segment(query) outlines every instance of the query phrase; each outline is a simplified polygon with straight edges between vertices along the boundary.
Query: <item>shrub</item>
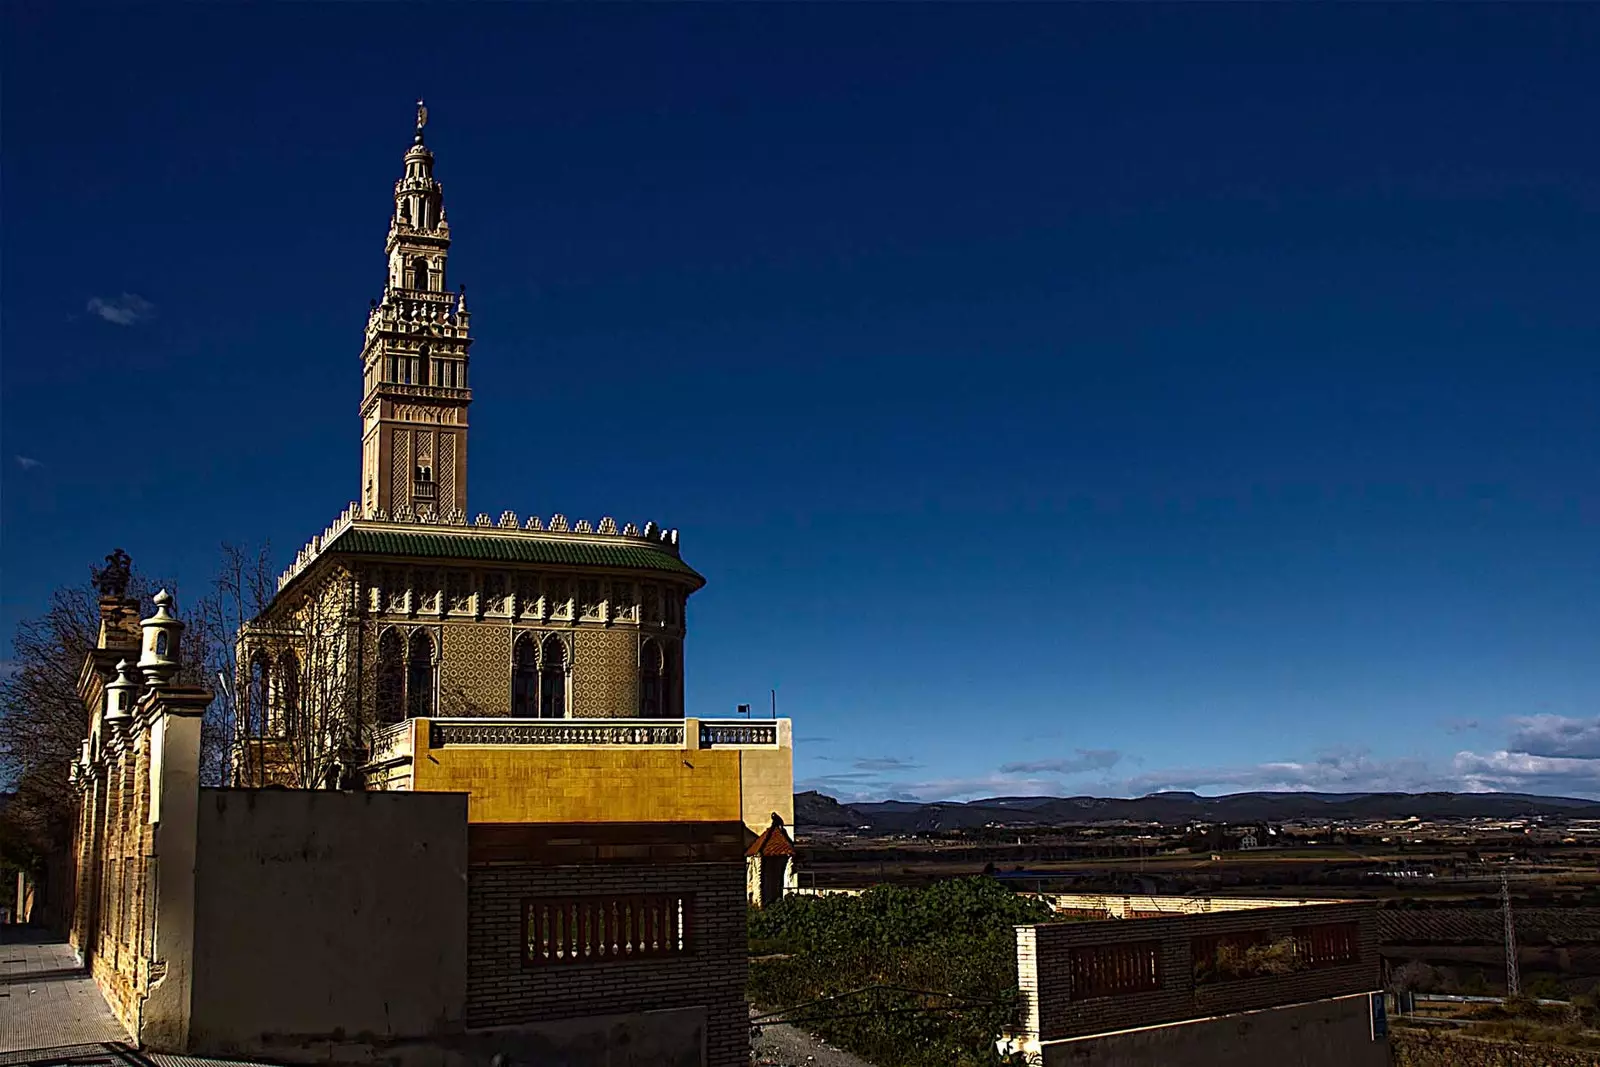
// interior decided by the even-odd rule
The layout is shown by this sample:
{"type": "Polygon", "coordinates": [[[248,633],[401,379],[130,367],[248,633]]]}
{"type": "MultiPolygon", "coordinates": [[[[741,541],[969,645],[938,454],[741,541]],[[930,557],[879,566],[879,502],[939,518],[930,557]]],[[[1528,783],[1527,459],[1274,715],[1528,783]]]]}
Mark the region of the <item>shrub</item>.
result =
{"type": "Polygon", "coordinates": [[[944,881],[920,890],[880,885],[857,897],[786,897],[767,909],[750,911],[749,934],[753,950],[787,952],[786,956],[751,963],[749,998],[763,1009],[785,1009],[785,1016],[884,1067],[975,1067],[1001,1063],[993,1040],[1013,1022],[1016,1002],[1015,925],[1052,921],[1052,913],[1044,903],[1017,895],[989,878],[944,881]]]}

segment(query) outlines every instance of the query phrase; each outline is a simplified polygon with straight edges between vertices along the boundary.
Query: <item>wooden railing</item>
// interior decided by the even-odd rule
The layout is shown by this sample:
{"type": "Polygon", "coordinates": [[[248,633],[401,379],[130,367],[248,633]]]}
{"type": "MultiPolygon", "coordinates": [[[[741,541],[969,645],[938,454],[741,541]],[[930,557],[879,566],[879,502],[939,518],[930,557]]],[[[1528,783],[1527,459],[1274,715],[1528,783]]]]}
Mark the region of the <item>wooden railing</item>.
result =
{"type": "Polygon", "coordinates": [[[649,895],[607,896],[525,900],[525,964],[529,966],[559,966],[679,957],[693,954],[693,896],[681,894],[657,894],[649,895]]]}
{"type": "Polygon", "coordinates": [[[1150,941],[1074,947],[1070,950],[1069,963],[1070,985],[1069,999],[1076,1001],[1098,997],[1115,996],[1158,990],[1160,986],[1160,941],[1150,941]]]}
{"type": "Polygon", "coordinates": [[[1297,927],[1292,932],[1301,958],[1307,967],[1316,968],[1343,965],[1361,960],[1359,923],[1348,922],[1313,925],[1297,927]]]}

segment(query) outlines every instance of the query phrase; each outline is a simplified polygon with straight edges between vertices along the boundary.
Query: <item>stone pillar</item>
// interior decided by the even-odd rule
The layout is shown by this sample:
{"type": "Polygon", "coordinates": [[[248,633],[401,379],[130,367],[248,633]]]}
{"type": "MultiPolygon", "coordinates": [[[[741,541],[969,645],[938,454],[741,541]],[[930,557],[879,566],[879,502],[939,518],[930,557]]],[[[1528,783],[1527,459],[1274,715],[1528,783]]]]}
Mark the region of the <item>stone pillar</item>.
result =
{"type": "Polygon", "coordinates": [[[149,764],[151,769],[149,818],[154,825],[151,853],[154,861],[154,880],[147,890],[155,892],[155,924],[148,967],[149,984],[137,1036],[142,1047],[174,1052],[187,1051],[192,1003],[201,717],[212,696],[201,688],[163,686],[152,691],[149,764]]]}

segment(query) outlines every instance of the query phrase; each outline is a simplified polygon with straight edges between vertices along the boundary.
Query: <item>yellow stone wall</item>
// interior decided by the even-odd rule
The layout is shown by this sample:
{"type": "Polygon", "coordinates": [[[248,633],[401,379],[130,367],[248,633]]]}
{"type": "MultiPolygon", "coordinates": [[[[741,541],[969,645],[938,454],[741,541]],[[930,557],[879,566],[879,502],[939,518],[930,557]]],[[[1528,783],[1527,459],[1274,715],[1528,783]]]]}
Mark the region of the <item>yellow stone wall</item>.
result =
{"type": "MultiPolygon", "coordinates": [[[[418,791],[466,792],[470,822],[599,822],[744,821],[753,831],[765,830],[774,812],[793,825],[793,773],[788,720],[780,720],[781,748],[678,749],[655,747],[598,746],[561,748],[552,746],[454,745],[429,749],[427,721],[416,721],[411,788],[418,791]]],[[[690,733],[698,733],[694,720],[689,720],[690,733]]]]}

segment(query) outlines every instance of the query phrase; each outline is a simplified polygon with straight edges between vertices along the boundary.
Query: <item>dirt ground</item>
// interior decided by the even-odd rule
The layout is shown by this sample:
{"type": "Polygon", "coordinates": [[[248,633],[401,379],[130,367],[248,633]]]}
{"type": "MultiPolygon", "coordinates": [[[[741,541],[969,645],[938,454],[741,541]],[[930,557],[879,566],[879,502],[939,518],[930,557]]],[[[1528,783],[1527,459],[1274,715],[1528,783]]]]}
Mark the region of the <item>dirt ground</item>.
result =
{"type": "Polygon", "coordinates": [[[814,1036],[796,1027],[785,1024],[764,1024],[752,1036],[751,1046],[752,1054],[751,1062],[754,1067],[874,1067],[870,1063],[850,1053],[827,1044],[814,1036]]]}

